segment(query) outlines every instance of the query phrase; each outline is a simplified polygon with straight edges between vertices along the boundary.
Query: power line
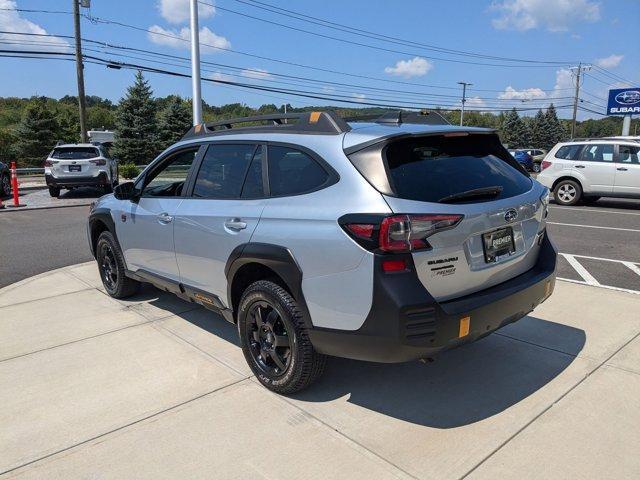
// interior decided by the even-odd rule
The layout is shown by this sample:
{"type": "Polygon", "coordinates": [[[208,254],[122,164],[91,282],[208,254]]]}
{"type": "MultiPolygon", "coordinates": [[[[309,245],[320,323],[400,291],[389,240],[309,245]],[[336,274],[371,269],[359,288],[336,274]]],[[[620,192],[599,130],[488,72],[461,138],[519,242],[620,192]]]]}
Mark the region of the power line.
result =
{"type": "MultiPolygon", "coordinates": [[[[552,64],[524,64],[520,65],[502,64],[478,62],[431,56],[413,52],[409,52],[377,46],[355,41],[316,32],[269,20],[216,5],[215,8],[230,13],[287,29],[343,43],[390,53],[412,56],[420,56],[427,59],[445,62],[464,64],[480,66],[486,66],[510,68],[551,67],[556,68],[560,65],[556,63],[552,64]]],[[[215,5],[198,0],[198,3],[213,7],[215,5]]]]}
{"type": "MultiPolygon", "coordinates": [[[[279,15],[331,29],[380,41],[401,45],[415,47],[419,47],[427,50],[455,55],[494,60],[507,61],[523,63],[554,63],[559,65],[575,63],[575,61],[569,61],[565,62],[557,61],[546,61],[514,58],[483,54],[441,47],[435,45],[422,43],[391,36],[353,27],[324,19],[297,12],[263,2],[258,1],[232,0],[238,3],[279,15]]],[[[226,11],[230,11],[216,4],[215,7],[226,11]]],[[[201,0],[200,4],[212,5],[201,0]]]]}

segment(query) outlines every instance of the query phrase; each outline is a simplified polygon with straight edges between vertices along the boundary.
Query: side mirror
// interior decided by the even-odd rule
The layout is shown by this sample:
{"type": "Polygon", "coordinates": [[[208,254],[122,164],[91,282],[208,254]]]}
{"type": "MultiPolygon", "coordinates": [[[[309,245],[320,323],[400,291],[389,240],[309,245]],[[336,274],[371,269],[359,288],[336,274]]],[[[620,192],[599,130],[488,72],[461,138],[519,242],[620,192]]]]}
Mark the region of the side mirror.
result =
{"type": "Polygon", "coordinates": [[[136,198],[139,194],[138,190],[135,186],[134,182],[126,182],[116,186],[114,189],[114,195],[116,199],[123,200],[132,200],[136,198]]]}

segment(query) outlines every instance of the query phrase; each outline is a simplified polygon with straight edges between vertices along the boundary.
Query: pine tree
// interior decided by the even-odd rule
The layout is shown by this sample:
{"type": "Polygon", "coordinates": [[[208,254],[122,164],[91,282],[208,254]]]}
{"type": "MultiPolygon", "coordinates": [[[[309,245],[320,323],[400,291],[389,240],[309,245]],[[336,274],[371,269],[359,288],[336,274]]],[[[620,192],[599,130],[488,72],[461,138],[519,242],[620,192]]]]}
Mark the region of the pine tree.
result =
{"type": "Polygon", "coordinates": [[[156,107],[152,97],[153,93],[148,83],[139,70],[136,75],[134,84],[128,88],[126,96],[120,100],[116,114],[116,139],[113,154],[124,162],[132,162],[136,164],[147,164],[155,157],[158,152],[156,140],[157,134],[156,107]]]}
{"type": "Polygon", "coordinates": [[[63,108],[58,111],[56,116],[59,128],[58,135],[58,139],[63,141],[66,143],[77,143],[80,139],[80,134],[79,115],[77,109],[72,107],[71,109],[67,108],[63,108]]]}
{"type": "Polygon", "coordinates": [[[17,155],[17,160],[20,166],[41,166],[48,154],[56,144],[59,127],[54,111],[47,106],[46,98],[34,98],[25,109],[21,122],[16,129],[15,136],[18,140],[15,146],[15,152],[17,155]]]}
{"type": "Polygon", "coordinates": [[[515,108],[514,108],[505,115],[501,128],[501,136],[502,142],[510,148],[523,148],[527,146],[527,138],[526,127],[515,108]]]}
{"type": "Polygon", "coordinates": [[[549,150],[557,143],[563,140],[566,134],[562,125],[557,116],[555,108],[552,102],[547,110],[544,117],[543,139],[544,143],[541,147],[549,150]]]}
{"type": "Polygon", "coordinates": [[[158,146],[161,151],[179,140],[189,129],[192,125],[192,115],[188,103],[178,96],[170,96],[164,109],[160,112],[158,122],[158,146]]]}
{"type": "Polygon", "coordinates": [[[545,148],[544,145],[546,145],[545,130],[545,115],[541,108],[537,113],[532,122],[531,127],[531,146],[539,148],[545,148]]]}

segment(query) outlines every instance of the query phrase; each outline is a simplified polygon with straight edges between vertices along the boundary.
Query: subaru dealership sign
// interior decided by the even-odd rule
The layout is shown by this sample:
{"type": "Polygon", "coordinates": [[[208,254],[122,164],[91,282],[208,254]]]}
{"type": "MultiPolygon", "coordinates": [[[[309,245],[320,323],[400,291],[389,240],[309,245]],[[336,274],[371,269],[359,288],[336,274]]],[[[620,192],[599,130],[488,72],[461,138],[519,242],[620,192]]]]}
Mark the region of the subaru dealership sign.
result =
{"type": "Polygon", "coordinates": [[[625,115],[640,114],[640,88],[627,88],[625,89],[619,89],[609,90],[609,95],[607,109],[607,115],[625,115]]]}

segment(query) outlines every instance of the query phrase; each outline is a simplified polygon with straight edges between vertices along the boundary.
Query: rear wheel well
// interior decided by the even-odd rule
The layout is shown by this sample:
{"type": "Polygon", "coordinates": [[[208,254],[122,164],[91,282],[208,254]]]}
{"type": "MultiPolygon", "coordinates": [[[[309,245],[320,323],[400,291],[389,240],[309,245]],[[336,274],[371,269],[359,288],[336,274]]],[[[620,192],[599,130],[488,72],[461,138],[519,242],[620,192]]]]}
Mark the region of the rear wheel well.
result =
{"type": "Polygon", "coordinates": [[[272,269],[262,264],[256,262],[252,262],[246,264],[239,268],[233,277],[231,288],[231,307],[234,313],[237,311],[243,292],[253,283],[260,280],[269,280],[283,288],[291,295],[293,295],[285,281],[272,269]]]}
{"type": "Polygon", "coordinates": [[[93,250],[95,256],[96,249],[98,238],[102,232],[109,230],[106,224],[100,220],[95,220],[91,222],[90,229],[92,248],[92,252],[93,250]]]}
{"type": "Polygon", "coordinates": [[[581,190],[583,190],[581,182],[574,177],[569,176],[565,176],[557,179],[553,184],[551,191],[554,191],[557,185],[562,181],[566,180],[570,180],[575,182],[580,186],[581,190]]]}

